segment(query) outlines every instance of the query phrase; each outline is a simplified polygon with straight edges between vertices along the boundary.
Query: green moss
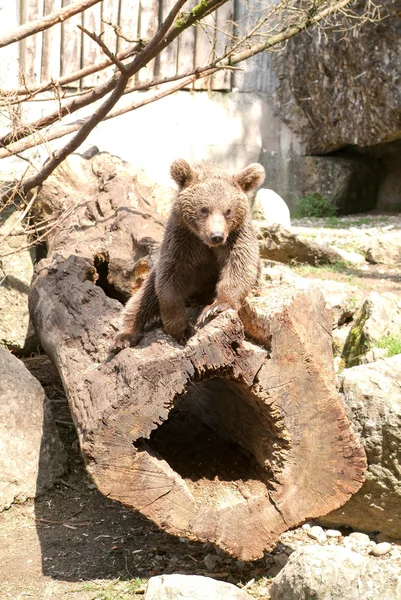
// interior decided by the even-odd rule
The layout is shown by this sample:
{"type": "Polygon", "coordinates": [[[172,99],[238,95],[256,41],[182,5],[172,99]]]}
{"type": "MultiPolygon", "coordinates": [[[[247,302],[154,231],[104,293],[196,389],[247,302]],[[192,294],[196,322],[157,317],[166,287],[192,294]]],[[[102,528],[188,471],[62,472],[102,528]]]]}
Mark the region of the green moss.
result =
{"type": "Polygon", "coordinates": [[[336,206],[332,202],[332,201],[324,197],[318,193],[314,193],[302,198],[297,201],[295,208],[295,218],[312,217],[335,217],[337,210],[336,206]]]}
{"type": "Polygon", "coordinates": [[[347,368],[358,365],[360,356],[364,355],[370,348],[365,336],[363,329],[366,319],[361,311],[357,316],[356,321],[347,338],[342,355],[342,357],[345,361],[345,365],[347,368]]]}
{"type": "Polygon", "coordinates": [[[375,344],[375,346],[388,350],[388,357],[394,356],[401,353],[401,332],[397,335],[391,334],[381,337],[375,344]]]}

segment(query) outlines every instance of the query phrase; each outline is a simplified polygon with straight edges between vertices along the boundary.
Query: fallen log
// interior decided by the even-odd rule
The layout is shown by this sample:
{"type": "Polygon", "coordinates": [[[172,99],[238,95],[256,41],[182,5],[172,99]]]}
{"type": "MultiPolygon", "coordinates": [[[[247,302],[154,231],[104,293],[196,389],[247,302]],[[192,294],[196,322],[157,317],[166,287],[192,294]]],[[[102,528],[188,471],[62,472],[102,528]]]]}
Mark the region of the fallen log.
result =
{"type": "MultiPolygon", "coordinates": [[[[361,486],[366,463],[364,452],[351,430],[335,388],[331,344],[331,326],[323,298],[318,290],[297,290],[289,286],[267,287],[260,297],[250,297],[239,315],[229,310],[206,324],[182,347],[160,329],[151,329],[136,348],[127,348],[114,357],[108,350],[119,323],[121,304],[99,287],[105,270],[99,263],[100,248],[96,248],[95,229],[82,228],[86,254],[76,252],[79,229],[76,222],[73,231],[74,245],[68,253],[68,227],[63,238],[62,253],[54,252],[38,264],[30,296],[31,314],[43,346],[61,373],[88,472],[102,493],[136,509],[170,533],[194,540],[209,541],[243,560],[255,559],[276,545],[280,533],[308,519],[324,515],[345,503],[361,486]]],[[[109,214],[99,225],[114,231],[117,225],[109,214]]]]}

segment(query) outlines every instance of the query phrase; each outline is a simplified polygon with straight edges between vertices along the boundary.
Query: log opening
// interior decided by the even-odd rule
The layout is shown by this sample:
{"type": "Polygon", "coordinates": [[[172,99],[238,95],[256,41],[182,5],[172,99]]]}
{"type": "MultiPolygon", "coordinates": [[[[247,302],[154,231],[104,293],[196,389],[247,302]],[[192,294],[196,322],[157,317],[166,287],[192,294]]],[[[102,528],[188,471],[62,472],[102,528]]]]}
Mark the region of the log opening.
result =
{"type": "Polygon", "coordinates": [[[235,503],[239,494],[243,500],[244,495],[254,494],[266,488],[272,489],[283,457],[282,453],[288,444],[284,427],[280,426],[274,414],[270,415],[262,398],[240,383],[228,378],[214,377],[189,385],[186,392],[176,396],[167,420],[151,433],[149,439],[139,438],[133,444],[138,451],[151,452],[167,462],[172,469],[182,478],[196,499],[212,498],[223,495],[235,503]]]}

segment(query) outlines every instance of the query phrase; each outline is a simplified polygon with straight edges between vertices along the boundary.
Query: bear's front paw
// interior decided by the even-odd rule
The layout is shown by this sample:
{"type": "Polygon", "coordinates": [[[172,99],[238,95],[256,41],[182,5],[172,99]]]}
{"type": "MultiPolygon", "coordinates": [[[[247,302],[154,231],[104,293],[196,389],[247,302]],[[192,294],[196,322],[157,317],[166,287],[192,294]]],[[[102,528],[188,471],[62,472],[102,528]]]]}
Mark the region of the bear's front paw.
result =
{"type": "Polygon", "coordinates": [[[137,345],[143,336],[140,334],[135,334],[123,332],[117,334],[114,339],[110,348],[110,352],[116,354],[125,348],[130,347],[137,345]]]}
{"type": "Polygon", "coordinates": [[[215,316],[220,313],[226,310],[234,308],[227,302],[220,302],[216,300],[212,304],[205,307],[202,311],[197,320],[197,325],[201,325],[208,319],[215,316]]]}

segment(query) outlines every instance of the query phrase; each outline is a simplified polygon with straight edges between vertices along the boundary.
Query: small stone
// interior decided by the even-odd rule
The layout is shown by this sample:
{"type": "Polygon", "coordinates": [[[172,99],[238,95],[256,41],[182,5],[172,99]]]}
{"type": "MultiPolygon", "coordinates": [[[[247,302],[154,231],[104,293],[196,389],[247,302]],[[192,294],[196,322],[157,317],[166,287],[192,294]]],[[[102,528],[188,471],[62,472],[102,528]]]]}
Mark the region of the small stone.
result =
{"type": "Polygon", "coordinates": [[[237,560],[235,564],[236,564],[237,569],[241,571],[245,569],[246,565],[246,563],[245,562],[241,560],[237,560]]]}
{"type": "Polygon", "coordinates": [[[365,546],[370,544],[370,539],[368,535],[364,533],[358,532],[351,532],[348,537],[358,542],[358,544],[365,546]]]}
{"type": "Polygon", "coordinates": [[[326,530],[326,536],[330,538],[338,538],[342,536],[342,534],[340,531],[331,529],[327,529],[329,530],[326,530]]]}
{"type": "Polygon", "coordinates": [[[275,564],[267,571],[268,576],[273,578],[277,576],[278,574],[282,569],[282,567],[276,564],[275,564]]]}
{"type": "Polygon", "coordinates": [[[282,552],[275,555],[274,556],[274,561],[277,565],[281,566],[285,566],[287,563],[289,558],[287,554],[284,552],[282,552]]]}
{"type": "Polygon", "coordinates": [[[374,548],[373,547],[370,553],[375,556],[382,556],[386,554],[390,551],[392,547],[390,543],[388,542],[380,542],[382,543],[378,543],[374,548]]]}
{"type": "Polygon", "coordinates": [[[313,539],[317,541],[322,542],[326,541],[326,534],[323,529],[319,526],[314,526],[307,530],[307,532],[308,536],[313,539]]]}
{"type": "Polygon", "coordinates": [[[204,557],[203,561],[206,566],[209,570],[213,570],[221,561],[220,557],[214,554],[209,554],[204,557]]]}
{"type": "Polygon", "coordinates": [[[307,530],[311,529],[311,525],[308,523],[306,523],[302,525],[302,529],[305,530],[307,530]]]}

